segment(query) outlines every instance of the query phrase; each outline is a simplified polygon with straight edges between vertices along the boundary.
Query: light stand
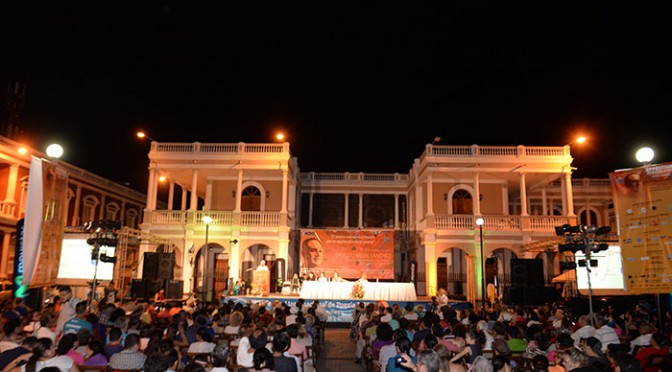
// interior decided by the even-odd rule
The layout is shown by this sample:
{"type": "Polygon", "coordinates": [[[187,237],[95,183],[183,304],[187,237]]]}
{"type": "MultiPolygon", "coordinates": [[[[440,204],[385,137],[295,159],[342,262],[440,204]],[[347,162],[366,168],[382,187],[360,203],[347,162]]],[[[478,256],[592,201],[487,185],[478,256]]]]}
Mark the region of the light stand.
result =
{"type": "Polygon", "coordinates": [[[484,319],[486,315],[485,312],[486,291],[485,278],[485,260],[483,250],[483,230],[484,218],[480,217],[476,219],[476,224],[479,226],[480,242],[481,270],[482,270],[481,279],[482,306],[481,311],[482,309],[482,316],[484,319]]]}
{"type": "Polygon", "coordinates": [[[205,246],[202,253],[203,266],[202,281],[202,285],[203,301],[207,302],[212,300],[212,292],[208,283],[208,279],[207,272],[208,266],[209,244],[208,240],[209,234],[209,225],[212,221],[211,217],[207,216],[203,216],[203,222],[205,225],[205,246]]]}

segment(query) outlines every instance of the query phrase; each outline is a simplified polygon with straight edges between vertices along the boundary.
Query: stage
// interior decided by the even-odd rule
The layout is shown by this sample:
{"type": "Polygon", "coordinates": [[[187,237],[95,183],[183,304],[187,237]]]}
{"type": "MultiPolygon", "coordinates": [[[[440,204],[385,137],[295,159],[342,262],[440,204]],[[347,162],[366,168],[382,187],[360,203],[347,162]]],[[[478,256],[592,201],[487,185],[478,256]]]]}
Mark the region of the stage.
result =
{"type": "MultiPolygon", "coordinates": [[[[319,298],[319,303],[326,308],[328,316],[327,323],[348,323],[352,322],[352,313],[355,307],[359,302],[376,304],[382,300],[377,301],[354,299],[331,299],[319,298]]],[[[272,293],[267,297],[249,296],[231,296],[221,299],[221,301],[227,301],[231,298],[234,302],[251,303],[256,303],[262,301],[266,301],[268,310],[271,310],[271,303],[276,300],[280,302],[284,302],[290,306],[296,303],[300,296],[298,295],[284,295],[277,293],[272,293]]],[[[427,296],[422,296],[413,301],[385,301],[390,306],[396,303],[403,308],[409,303],[414,307],[421,304],[425,309],[429,309],[431,302],[431,297],[427,296]]],[[[460,310],[471,307],[471,303],[451,301],[449,305],[455,309],[460,310]]],[[[303,298],[306,304],[312,304],[315,298],[303,298]]]]}

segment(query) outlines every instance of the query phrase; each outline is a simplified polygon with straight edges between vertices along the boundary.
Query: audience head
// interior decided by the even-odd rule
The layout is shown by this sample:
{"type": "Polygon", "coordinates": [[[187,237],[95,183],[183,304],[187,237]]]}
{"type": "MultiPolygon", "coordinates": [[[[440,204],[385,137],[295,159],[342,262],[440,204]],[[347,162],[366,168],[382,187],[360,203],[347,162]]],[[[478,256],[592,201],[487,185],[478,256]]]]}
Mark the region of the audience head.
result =
{"type": "Polygon", "coordinates": [[[265,347],[261,347],[263,348],[257,349],[255,347],[255,351],[253,355],[253,363],[254,369],[259,370],[266,368],[270,370],[274,370],[274,359],[272,353],[265,347]]]}

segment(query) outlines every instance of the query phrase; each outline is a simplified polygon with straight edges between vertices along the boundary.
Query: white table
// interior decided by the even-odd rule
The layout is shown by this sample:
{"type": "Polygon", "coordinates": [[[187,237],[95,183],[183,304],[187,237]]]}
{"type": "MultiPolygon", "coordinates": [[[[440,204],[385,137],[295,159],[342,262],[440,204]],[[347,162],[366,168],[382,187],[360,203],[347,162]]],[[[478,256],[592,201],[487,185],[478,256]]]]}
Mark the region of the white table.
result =
{"type": "MultiPolygon", "coordinates": [[[[417,301],[417,295],[413,283],[381,282],[368,282],[364,284],[364,298],[361,300],[372,300],[376,301],[380,300],[391,301],[417,301]]],[[[300,296],[305,299],[327,299],[356,300],[352,295],[352,288],[355,282],[334,282],[304,281],[302,285],[300,296]]]]}

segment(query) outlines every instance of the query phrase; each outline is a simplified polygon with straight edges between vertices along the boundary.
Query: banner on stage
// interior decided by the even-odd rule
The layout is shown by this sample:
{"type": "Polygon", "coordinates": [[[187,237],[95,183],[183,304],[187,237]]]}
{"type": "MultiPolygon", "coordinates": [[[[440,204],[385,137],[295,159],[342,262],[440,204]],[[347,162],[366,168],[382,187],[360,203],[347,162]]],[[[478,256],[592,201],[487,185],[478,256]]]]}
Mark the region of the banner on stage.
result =
{"type": "Polygon", "coordinates": [[[672,206],[672,163],[657,164],[609,173],[616,213],[619,237],[623,262],[623,272],[626,290],[629,294],[668,293],[672,291],[672,206]]]}
{"type": "Polygon", "coordinates": [[[369,280],[374,279],[394,279],[394,230],[339,230],[301,229],[301,272],[311,271],[316,275],[323,271],[330,278],[336,270],[341,278],[359,278],[362,274],[366,274],[369,280]]]}

